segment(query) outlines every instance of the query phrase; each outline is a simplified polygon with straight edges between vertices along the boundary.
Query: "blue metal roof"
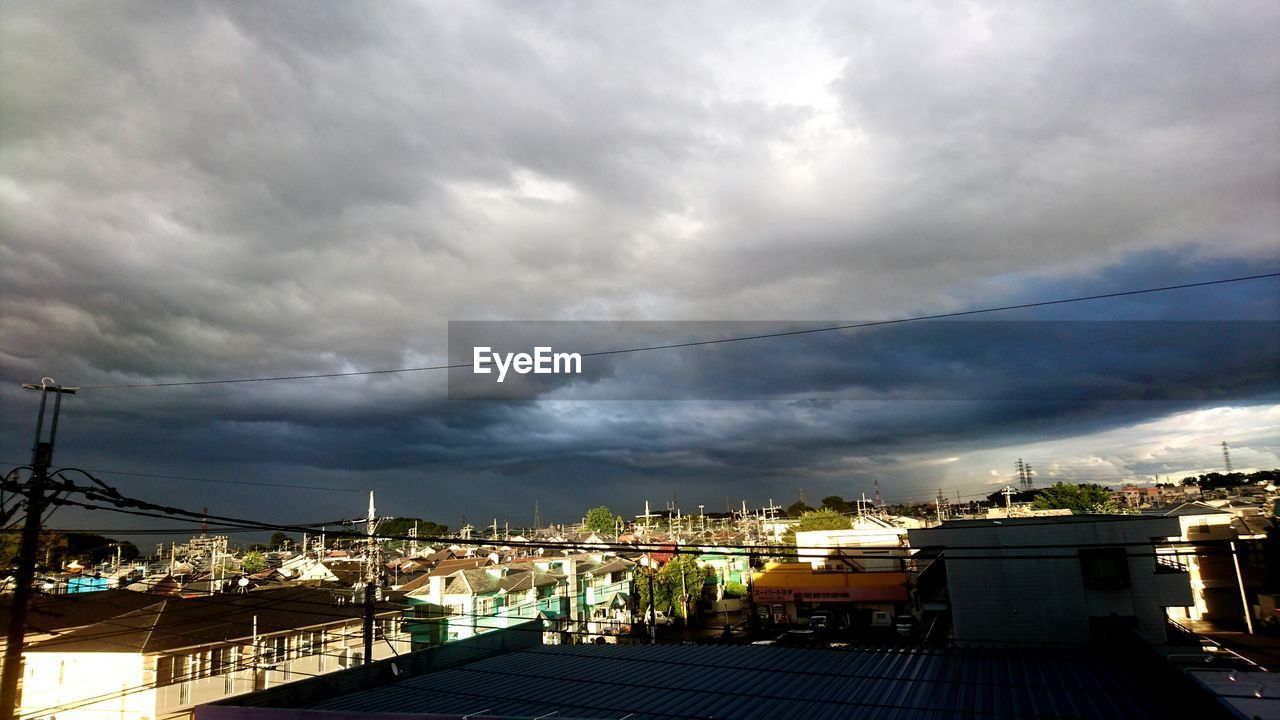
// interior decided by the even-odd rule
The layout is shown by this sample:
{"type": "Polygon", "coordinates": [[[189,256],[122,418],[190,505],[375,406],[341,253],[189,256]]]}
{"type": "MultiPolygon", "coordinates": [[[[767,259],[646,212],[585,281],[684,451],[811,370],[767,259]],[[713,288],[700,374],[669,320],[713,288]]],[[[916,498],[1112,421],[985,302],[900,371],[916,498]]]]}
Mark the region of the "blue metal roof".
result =
{"type": "Polygon", "coordinates": [[[959,718],[1061,718],[1142,720],[1166,715],[1129,675],[1103,658],[1080,651],[974,650],[948,651],[848,651],[768,646],[690,646],[582,645],[545,647],[505,654],[313,704],[312,709],[368,713],[427,713],[531,718],[554,713],[556,718],[628,718],[634,720],[665,718],[803,719],[952,720],[959,718]]]}

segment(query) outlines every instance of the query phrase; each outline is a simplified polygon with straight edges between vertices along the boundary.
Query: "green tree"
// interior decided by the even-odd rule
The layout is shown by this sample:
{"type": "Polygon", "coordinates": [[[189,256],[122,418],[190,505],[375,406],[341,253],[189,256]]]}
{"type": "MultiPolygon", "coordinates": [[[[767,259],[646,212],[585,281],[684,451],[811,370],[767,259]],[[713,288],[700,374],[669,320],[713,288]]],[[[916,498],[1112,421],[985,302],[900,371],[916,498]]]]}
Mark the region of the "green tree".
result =
{"type": "Polygon", "coordinates": [[[801,517],[804,513],[813,512],[815,509],[802,501],[798,500],[795,502],[788,506],[785,511],[788,516],[793,517],[801,517]]]}
{"type": "Polygon", "coordinates": [[[387,519],[379,523],[377,531],[380,535],[396,537],[408,537],[416,524],[418,538],[435,538],[447,536],[449,531],[446,525],[413,517],[387,519]]]}
{"type": "Polygon", "coordinates": [[[725,585],[724,594],[724,598],[742,598],[746,597],[748,592],[746,586],[739,582],[735,581],[730,581],[725,585]]]}
{"type": "Polygon", "coordinates": [[[263,553],[254,551],[245,553],[241,560],[241,567],[243,573],[250,574],[255,573],[268,568],[267,559],[263,553]]]}
{"type": "Polygon", "coordinates": [[[605,534],[613,534],[615,530],[615,516],[611,510],[606,506],[602,505],[588,510],[585,517],[584,526],[584,530],[605,534]]]}
{"type": "Polygon", "coordinates": [[[1094,484],[1081,484],[1075,485],[1059,482],[1039,492],[1032,505],[1036,509],[1069,509],[1075,514],[1106,512],[1115,512],[1115,507],[1111,495],[1111,491],[1104,487],[1094,484]]]}
{"type": "Polygon", "coordinates": [[[634,581],[638,605],[636,614],[643,622],[648,622],[650,603],[652,602],[656,610],[666,613],[671,613],[674,597],[669,583],[670,577],[662,573],[659,569],[641,566],[637,566],[634,581]]]}
{"type": "Polygon", "coordinates": [[[838,495],[823,497],[822,504],[823,508],[839,513],[849,513],[852,509],[849,503],[838,495]]]}
{"type": "Polygon", "coordinates": [[[697,602],[701,595],[709,569],[700,566],[694,556],[685,554],[678,554],[661,568],[660,575],[665,575],[673,598],[672,605],[679,610],[679,615],[687,620],[691,611],[696,609],[697,602]]]}
{"type": "Polygon", "coordinates": [[[827,509],[821,509],[803,514],[797,523],[786,531],[783,537],[783,543],[793,545],[796,541],[795,532],[848,529],[852,527],[852,523],[848,517],[840,513],[827,509]]]}
{"type": "Polygon", "coordinates": [[[687,618],[701,595],[709,570],[699,565],[693,556],[680,554],[673,558],[656,571],[641,567],[637,569],[635,580],[636,594],[638,601],[637,615],[647,622],[651,588],[655,601],[656,610],[669,614],[687,618]]]}
{"type": "MultiPolygon", "coordinates": [[[[37,551],[36,555],[38,568],[44,566],[45,557],[49,558],[51,568],[56,569],[63,563],[68,545],[68,539],[66,535],[59,533],[42,531],[38,537],[37,551]]],[[[16,568],[20,551],[20,533],[0,533],[0,571],[10,568],[16,568]]]]}

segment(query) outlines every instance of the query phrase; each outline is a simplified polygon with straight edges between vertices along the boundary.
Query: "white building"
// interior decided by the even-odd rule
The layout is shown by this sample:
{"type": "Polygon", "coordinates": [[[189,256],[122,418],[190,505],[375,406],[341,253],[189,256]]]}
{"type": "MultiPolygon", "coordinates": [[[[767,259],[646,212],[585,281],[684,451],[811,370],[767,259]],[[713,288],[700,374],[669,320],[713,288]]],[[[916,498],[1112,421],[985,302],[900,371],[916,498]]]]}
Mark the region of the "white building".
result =
{"type": "Polygon", "coordinates": [[[851,529],[795,532],[798,561],[810,564],[815,570],[892,571],[902,570],[902,561],[908,557],[908,530],[887,520],[871,516],[853,518],[851,529]]]}
{"type": "MultiPolygon", "coordinates": [[[[321,589],[284,588],[239,594],[224,594],[193,598],[162,597],[154,605],[35,644],[25,651],[20,716],[32,718],[162,720],[190,717],[194,705],[364,664],[362,607],[321,589]]],[[[402,634],[399,610],[381,603],[377,606],[373,660],[409,651],[408,635],[402,634]]]]}
{"type": "Polygon", "coordinates": [[[909,531],[912,547],[944,564],[953,635],[958,644],[1012,643],[1083,644],[1109,624],[1118,621],[1132,626],[1150,642],[1163,642],[1166,637],[1166,609],[1189,606],[1193,602],[1189,577],[1185,567],[1163,561],[1159,552],[1164,540],[1181,532],[1178,518],[1123,515],[1075,515],[1059,517],[953,521],[934,528],[909,531]]]}

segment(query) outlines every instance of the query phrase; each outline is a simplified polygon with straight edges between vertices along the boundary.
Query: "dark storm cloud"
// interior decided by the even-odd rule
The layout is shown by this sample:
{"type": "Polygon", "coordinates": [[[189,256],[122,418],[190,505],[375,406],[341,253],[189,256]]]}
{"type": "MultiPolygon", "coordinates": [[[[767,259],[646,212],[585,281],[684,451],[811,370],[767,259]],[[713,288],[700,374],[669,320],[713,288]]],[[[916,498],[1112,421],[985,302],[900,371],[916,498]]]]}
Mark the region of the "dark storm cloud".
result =
{"type": "MultiPolygon", "coordinates": [[[[1280,59],[1269,32],[1278,17],[1274,4],[1159,7],[1111,3],[1068,7],[889,3],[808,7],[719,5],[334,3],[174,4],[9,3],[0,34],[0,370],[4,456],[24,455],[32,400],[13,385],[45,376],[80,385],[326,372],[439,364],[445,357],[445,321],[482,319],[733,320],[874,319],[1273,270],[1280,171],[1274,132],[1280,59]]],[[[879,474],[912,486],[933,481],[903,459],[933,448],[994,443],[1125,425],[1189,406],[1153,403],[1125,407],[823,402],[474,404],[446,402],[444,376],[421,375],[199,388],[85,392],[70,406],[64,457],[86,456],[100,466],[385,487],[400,502],[426,498],[442,513],[499,512],[500,500],[570,513],[610,497],[641,498],[644,483],[763,499],[803,482],[879,474]]],[[[941,364],[946,352],[851,357],[820,341],[807,358],[776,355],[754,379],[760,397],[833,395],[856,377],[886,387],[905,381],[896,369],[941,364]]],[[[1254,285],[1015,318],[1270,320],[1276,310],[1274,285],[1254,285]]],[[[636,395],[657,384],[697,397],[724,382],[735,356],[674,355],[616,363],[612,382],[636,395]]],[[[1092,366],[1109,378],[1133,378],[1147,365],[1174,384],[1202,378],[1213,353],[1147,350],[1092,366]]],[[[1022,375],[998,356],[979,374],[986,394],[1023,398],[1028,382],[1081,367],[1060,352],[1022,375]]],[[[1219,398],[1243,404],[1268,392],[1245,354],[1217,375],[1219,398]]],[[[218,498],[195,489],[138,484],[175,502],[218,498]]],[[[324,498],[307,497],[298,506],[324,516],[324,498]]],[[[253,496],[226,495],[234,510],[253,496]]]]}

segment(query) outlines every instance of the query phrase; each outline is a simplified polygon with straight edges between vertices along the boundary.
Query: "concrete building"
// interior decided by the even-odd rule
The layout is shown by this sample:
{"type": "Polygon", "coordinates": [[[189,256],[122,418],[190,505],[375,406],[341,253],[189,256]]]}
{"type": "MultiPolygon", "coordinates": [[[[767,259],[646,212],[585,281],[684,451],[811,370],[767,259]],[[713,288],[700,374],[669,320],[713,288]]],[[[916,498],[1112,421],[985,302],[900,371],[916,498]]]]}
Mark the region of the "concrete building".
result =
{"type": "Polygon", "coordinates": [[[850,529],[795,532],[797,561],[810,563],[815,570],[902,571],[903,562],[908,556],[908,530],[886,519],[868,515],[854,518],[850,529]]]}
{"type": "Polygon", "coordinates": [[[1166,560],[1166,539],[1182,532],[1178,518],[1123,515],[1077,515],[1062,517],[953,521],[934,528],[910,531],[910,543],[934,564],[943,562],[953,637],[958,645],[998,643],[1084,644],[1115,620],[1134,627],[1149,643],[1166,640],[1166,609],[1190,606],[1194,602],[1187,568],[1166,560]]]}
{"type": "Polygon", "coordinates": [[[816,569],[809,563],[769,563],[762,572],[754,574],[751,592],[757,615],[761,620],[777,625],[805,623],[818,610],[842,617],[841,626],[857,630],[871,627],[873,615],[879,613],[891,617],[902,610],[908,599],[908,574],[904,571],[853,571],[847,568],[830,570],[816,569]]]}

